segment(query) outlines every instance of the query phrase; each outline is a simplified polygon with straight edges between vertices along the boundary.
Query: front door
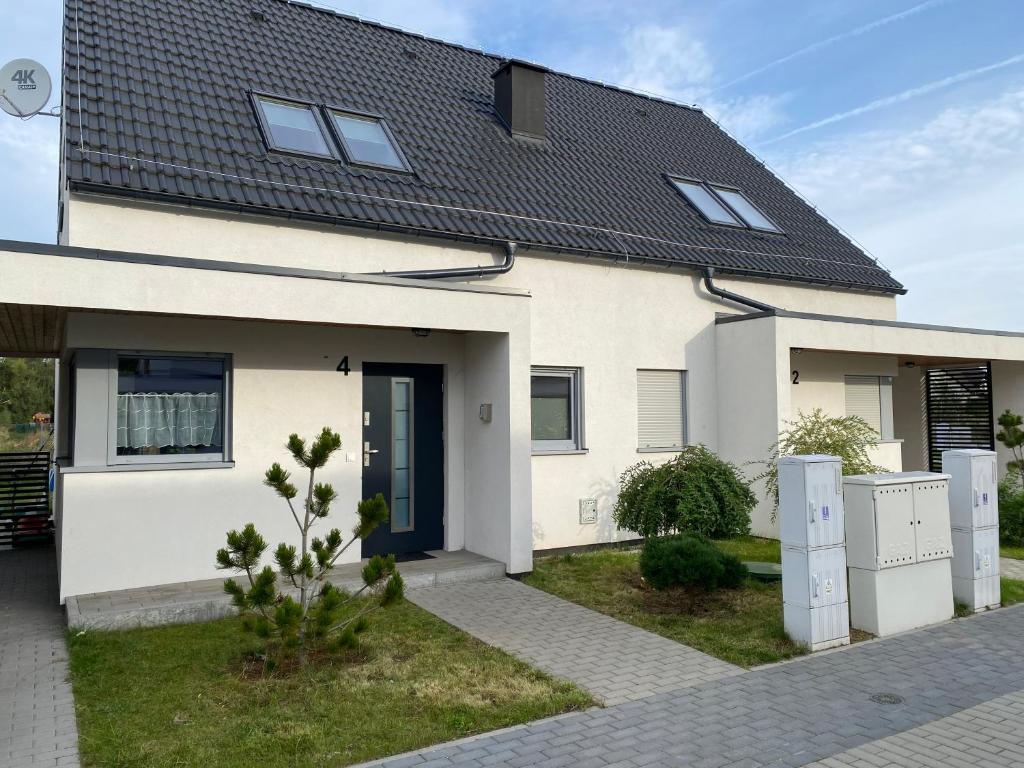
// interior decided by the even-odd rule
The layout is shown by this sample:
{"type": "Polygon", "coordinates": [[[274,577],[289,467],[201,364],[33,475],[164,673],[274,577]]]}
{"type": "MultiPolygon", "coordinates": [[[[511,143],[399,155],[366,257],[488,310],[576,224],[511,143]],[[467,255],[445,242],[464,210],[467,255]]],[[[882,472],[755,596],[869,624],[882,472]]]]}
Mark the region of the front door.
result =
{"type": "Polygon", "coordinates": [[[389,505],[390,517],[363,541],[362,554],[367,557],[377,554],[403,554],[443,548],[444,481],[443,410],[442,367],[438,365],[365,363],[363,370],[363,469],[362,496],[368,499],[381,492],[389,505]]]}

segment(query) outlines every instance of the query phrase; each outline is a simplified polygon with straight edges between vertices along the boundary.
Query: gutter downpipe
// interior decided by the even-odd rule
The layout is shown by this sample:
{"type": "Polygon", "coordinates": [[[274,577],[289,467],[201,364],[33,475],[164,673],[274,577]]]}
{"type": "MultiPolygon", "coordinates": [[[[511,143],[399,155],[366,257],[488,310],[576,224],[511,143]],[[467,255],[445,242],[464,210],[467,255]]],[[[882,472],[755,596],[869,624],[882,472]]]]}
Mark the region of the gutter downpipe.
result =
{"type": "Polygon", "coordinates": [[[776,314],[777,307],[732,292],[725,289],[720,288],[714,284],[713,280],[715,272],[713,268],[706,266],[703,270],[703,279],[704,285],[707,291],[717,297],[728,300],[766,314],[776,314]]]}
{"type": "Polygon", "coordinates": [[[447,268],[404,271],[387,271],[379,274],[387,276],[414,279],[436,279],[482,277],[504,274],[510,272],[514,266],[518,246],[516,242],[506,242],[506,253],[504,261],[500,264],[487,266],[447,268]]]}

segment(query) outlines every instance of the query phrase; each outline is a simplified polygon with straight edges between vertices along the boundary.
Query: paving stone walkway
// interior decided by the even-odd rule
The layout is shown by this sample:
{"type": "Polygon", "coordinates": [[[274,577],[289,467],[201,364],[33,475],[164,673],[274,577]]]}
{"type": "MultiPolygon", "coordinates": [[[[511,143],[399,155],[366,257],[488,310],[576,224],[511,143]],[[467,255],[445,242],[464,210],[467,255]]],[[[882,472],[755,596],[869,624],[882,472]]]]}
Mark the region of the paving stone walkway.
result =
{"type": "MultiPolygon", "coordinates": [[[[809,765],[866,768],[915,765],[899,758],[901,749],[925,766],[1020,765],[1024,733],[1020,694],[1024,686],[1024,605],[998,610],[925,630],[849,647],[617,705],[536,723],[378,762],[385,766],[445,766],[636,767],[644,765],[747,768],[809,765]],[[895,694],[899,703],[879,703],[877,694],[895,694]],[[949,740],[931,742],[927,734],[947,734],[949,740]]],[[[619,651],[597,636],[592,646],[613,659],[619,651]]]]}
{"type": "Polygon", "coordinates": [[[1000,574],[1002,577],[1020,580],[1024,580],[1024,560],[1021,560],[1004,557],[1000,559],[1000,574]]]}
{"type": "Polygon", "coordinates": [[[68,678],[64,620],[58,600],[55,552],[51,549],[0,550],[0,767],[7,768],[78,765],[77,734],[72,693],[68,678]]]}
{"type": "Polygon", "coordinates": [[[503,649],[553,675],[571,680],[590,691],[606,704],[617,704],[742,673],[742,669],[683,645],[554,596],[511,579],[505,578],[491,581],[449,585],[407,593],[408,599],[484,642],[503,649]]]}

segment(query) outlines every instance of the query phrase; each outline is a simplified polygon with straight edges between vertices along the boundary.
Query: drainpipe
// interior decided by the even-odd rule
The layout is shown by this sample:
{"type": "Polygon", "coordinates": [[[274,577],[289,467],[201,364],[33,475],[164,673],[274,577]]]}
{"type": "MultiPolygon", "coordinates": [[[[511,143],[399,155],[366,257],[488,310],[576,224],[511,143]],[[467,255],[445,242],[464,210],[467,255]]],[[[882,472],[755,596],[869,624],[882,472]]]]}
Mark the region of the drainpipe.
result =
{"type": "Polygon", "coordinates": [[[506,257],[501,264],[486,266],[418,270],[406,271],[389,271],[381,273],[386,276],[415,279],[437,279],[483,277],[508,273],[514,266],[518,245],[514,242],[506,242],[506,257]]]}
{"type": "Polygon", "coordinates": [[[705,267],[703,271],[704,275],[703,279],[706,290],[710,293],[720,298],[734,302],[764,313],[773,314],[777,311],[776,307],[758,301],[732,292],[718,287],[713,283],[714,273],[714,269],[710,267],[705,267]]]}

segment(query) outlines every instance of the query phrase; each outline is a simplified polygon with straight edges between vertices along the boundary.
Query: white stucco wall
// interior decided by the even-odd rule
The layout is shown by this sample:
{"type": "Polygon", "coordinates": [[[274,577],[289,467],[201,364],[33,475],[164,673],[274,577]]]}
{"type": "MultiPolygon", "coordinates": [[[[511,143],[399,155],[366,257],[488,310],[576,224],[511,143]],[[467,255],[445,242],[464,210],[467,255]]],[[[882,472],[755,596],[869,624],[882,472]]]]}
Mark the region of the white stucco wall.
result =
{"type": "MultiPolygon", "coordinates": [[[[662,461],[673,455],[637,452],[636,370],[646,368],[687,370],[688,439],[718,449],[720,426],[714,320],[716,313],[744,311],[708,296],[694,273],[545,254],[522,250],[513,272],[481,283],[530,291],[529,364],[579,368],[583,371],[585,454],[533,456],[532,460],[532,546],[540,550],[634,538],[633,533],[618,531],[611,520],[618,479],[625,468],[640,460],[662,461]],[[580,525],[578,511],[581,497],[598,499],[598,523],[580,525]]],[[[497,263],[503,257],[499,250],[337,228],[163,206],[113,204],[109,199],[77,197],[71,203],[69,238],[72,245],[356,272],[497,263]]],[[[716,281],[722,286],[788,309],[887,318],[895,316],[894,298],[796,285],[721,277],[716,281]]],[[[761,456],[774,439],[766,435],[757,451],[735,457],[742,463],[761,456]]],[[[529,451],[529,435],[519,435],[518,450],[529,451]]],[[[467,400],[467,429],[476,406],[467,400]]],[[[741,375],[733,381],[748,388],[750,379],[741,375]]],[[[467,466],[467,489],[474,482],[467,466]]]]}

